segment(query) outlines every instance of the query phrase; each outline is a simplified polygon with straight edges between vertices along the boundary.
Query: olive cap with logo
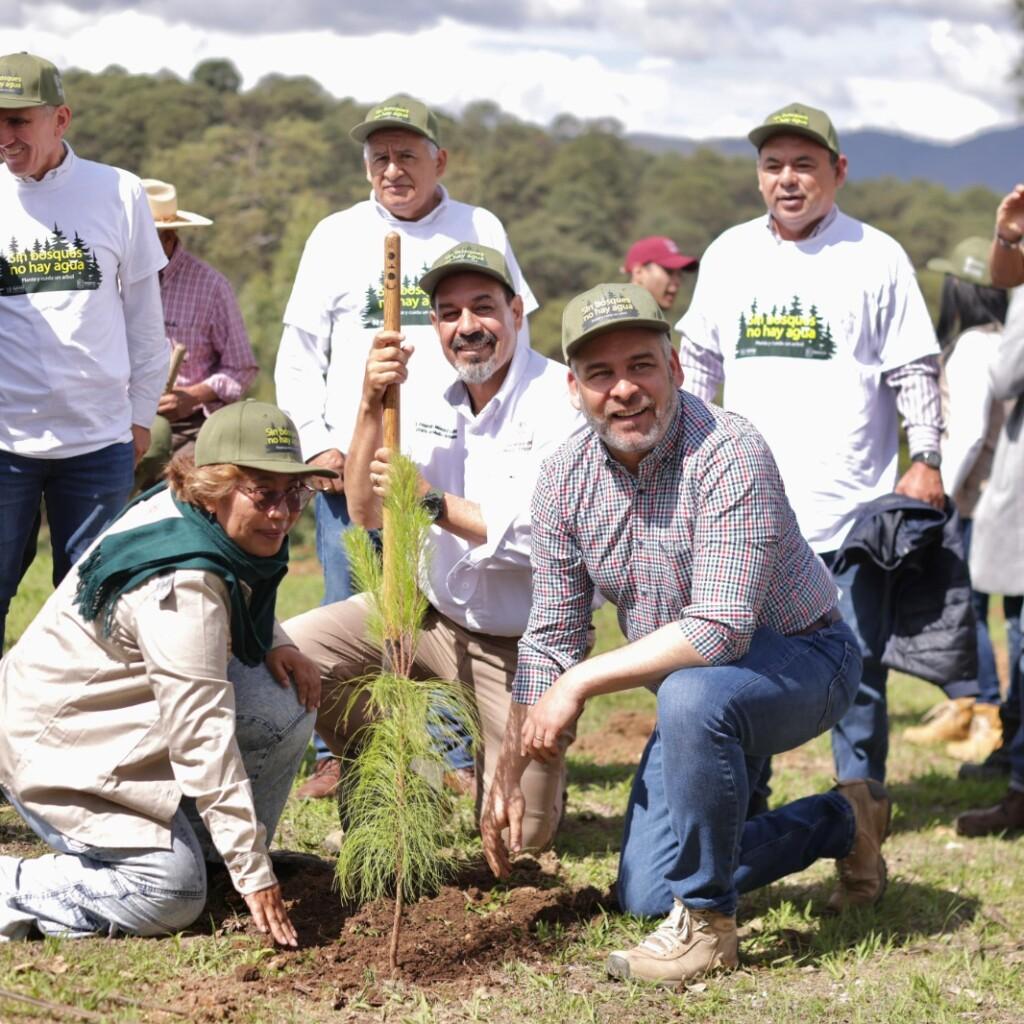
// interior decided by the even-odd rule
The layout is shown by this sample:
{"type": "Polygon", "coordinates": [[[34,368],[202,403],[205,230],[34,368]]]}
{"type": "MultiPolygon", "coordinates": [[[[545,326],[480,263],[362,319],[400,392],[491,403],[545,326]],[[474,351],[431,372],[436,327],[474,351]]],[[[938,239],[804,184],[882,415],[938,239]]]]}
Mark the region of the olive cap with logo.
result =
{"type": "Polygon", "coordinates": [[[583,342],[611,330],[638,327],[669,334],[670,326],[653,296],[645,287],[628,283],[604,283],[596,286],[570,300],[563,311],[562,322],[562,353],[567,362],[583,342]]]}
{"type": "Polygon", "coordinates": [[[925,264],[928,270],[952,275],[967,282],[987,287],[993,287],[989,268],[990,240],[979,236],[971,236],[959,242],[946,258],[932,258],[925,264]]]}
{"type": "Polygon", "coordinates": [[[459,243],[441,255],[419,280],[420,288],[433,299],[434,293],[442,280],[454,274],[464,272],[474,272],[494,278],[515,294],[516,288],[512,281],[506,262],[502,253],[490,247],[475,243],[459,243]]]}
{"type": "Polygon", "coordinates": [[[61,106],[65,104],[64,91],[60,73],[54,64],[40,57],[24,52],[0,56],[0,108],[9,109],[42,106],[61,106]]]}
{"type": "Polygon", "coordinates": [[[203,425],[196,439],[194,458],[196,467],[221,464],[227,464],[274,473],[315,475],[334,478],[339,475],[333,470],[308,465],[302,460],[298,432],[292,420],[277,406],[253,400],[244,400],[223,407],[212,414],[203,425]]]}
{"type": "Polygon", "coordinates": [[[398,128],[408,130],[423,136],[436,145],[440,146],[438,122],[432,111],[422,102],[406,94],[396,94],[369,109],[363,121],[350,130],[350,136],[357,141],[363,143],[374,132],[387,128],[398,128]]]}
{"type": "Polygon", "coordinates": [[[792,103],[768,115],[763,123],[749,132],[748,138],[758,150],[771,137],[778,134],[795,134],[808,138],[824,147],[837,156],[840,152],[838,135],[829,117],[824,111],[799,103],[792,103]]]}

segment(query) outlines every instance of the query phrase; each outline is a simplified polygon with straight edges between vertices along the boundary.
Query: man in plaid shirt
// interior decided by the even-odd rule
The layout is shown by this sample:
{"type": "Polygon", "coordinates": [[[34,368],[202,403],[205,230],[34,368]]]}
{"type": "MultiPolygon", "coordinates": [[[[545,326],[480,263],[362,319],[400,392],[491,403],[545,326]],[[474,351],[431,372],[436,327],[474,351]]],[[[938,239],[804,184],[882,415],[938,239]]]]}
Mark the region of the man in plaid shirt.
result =
{"type": "Polygon", "coordinates": [[[166,335],[170,344],[183,344],[187,353],[172,387],[161,397],[151,432],[151,446],[135,471],[137,486],[148,487],[159,478],[172,455],[185,447],[190,452],[200,429],[210,413],[243,397],[258,374],[258,366],[234,292],[226,277],[186,249],[179,235],[179,229],[212,225],[210,218],[177,207],[177,191],[172,184],[155,179],[142,180],[168,263],[160,273],[160,287],[166,335]]]}
{"type": "Polygon", "coordinates": [[[739,894],[830,856],[838,859],[841,877],[830,907],[874,903],[883,893],[886,875],[880,848],[888,828],[890,804],[882,784],[869,780],[842,781],[833,789],[746,820],[750,786],[768,757],[800,745],[829,728],[849,708],[860,679],[860,656],[854,636],[836,612],[836,590],[828,572],[800,535],[770,450],[748,421],[679,391],[683,376],[661,310],[647,291],[632,284],[604,284],[572,299],[563,314],[563,353],[571,368],[568,387],[592,429],[562,446],[542,467],[532,505],[533,604],[513,687],[514,709],[481,826],[488,863],[502,876],[519,844],[522,810],[519,776],[531,759],[546,762],[559,756],[588,697],[646,685],[658,693],[657,724],[637,772],[627,813],[617,893],[623,911],[668,917],[642,944],[609,957],[611,975],[663,982],[682,981],[737,964],[736,903],[739,894]],[[587,626],[595,587],[617,607],[628,645],[584,662],[587,626]]]}

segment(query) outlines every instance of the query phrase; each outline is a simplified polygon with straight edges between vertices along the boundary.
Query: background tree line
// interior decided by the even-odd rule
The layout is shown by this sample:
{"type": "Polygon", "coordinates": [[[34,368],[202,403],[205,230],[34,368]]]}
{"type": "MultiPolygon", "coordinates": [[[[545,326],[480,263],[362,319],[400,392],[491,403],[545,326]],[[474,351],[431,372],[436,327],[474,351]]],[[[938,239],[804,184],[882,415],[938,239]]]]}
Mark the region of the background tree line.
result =
{"type": "MultiPolygon", "coordinates": [[[[347,133],[363,116],[367,105],[332,97],[313,78],[269,75],[248,91],[240,91],[241,76],[227,59],[200,62],[186,82],[170,72],[136,76],[114,66],[98,74],[71,70],[64,79],[75,117],[68,137],[79,154],[175,183],[181,206],[214,218],[213,228],[186,232],[187,245],[228,276],[235,286],[262,370],[253,393],[272,398],[272,373],[283,311],[306,237],[319,218],[368,197],[360,148],[347,133]]],[[[727,158],[707,149],[688,155],[650,153],[630,143],[614,119],[583,121],[563,114],[545,128],[515,119],[489,100],[470,104],[457,119],[441,116],[442,139],[450,154],[445,183],[454,198],[489,208],[503,221],[541,309],[530,319],[535,348],[553,356],[558,352],[561,308],[567,298],[599,281],[621,279],[618,270],[629,242],[646,234],[669,234],[684,251],[699,255],[721,231],[764,210],[756,185],[754,158],[727,158]]],[[[897,237],[918,267],[970,234],[989,235],[999,196],[981,187],[954,193],[927,181],[858,180],[855,166],[839,200],[844,210],[897,237]]],[[[920,281],[933,308],[941,281],[926,272],[920,281]]],[[[685,310],[693,280],[687,280],[674,312],[685,310]]]]}

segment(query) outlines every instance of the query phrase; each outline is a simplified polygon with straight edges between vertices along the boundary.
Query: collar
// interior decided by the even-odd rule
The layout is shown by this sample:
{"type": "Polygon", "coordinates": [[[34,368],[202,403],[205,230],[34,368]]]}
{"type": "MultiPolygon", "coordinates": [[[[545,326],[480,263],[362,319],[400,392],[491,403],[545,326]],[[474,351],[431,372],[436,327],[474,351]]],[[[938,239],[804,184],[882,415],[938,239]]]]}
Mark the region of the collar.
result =
{"type": "Polygon", "coordinates": [[[159,278],[161,282],[165,282],[171,278],[183,268],[186,263],[190,262],[190,255],[184,246],[179,235],[178,244],[164,268],[159,271],[159,278]]]}
{"type": "Polygon", "coordinates": [[[63,142],[65,154],[60,164],[46,173],[41,179],[37,180],[31,177],[15,177],[21,187],[32,188],[42,186],[68,174],[76,160],[75,154],[70,145],[67,141],[63,142]]]}
{"type": "Polygon", "coordinates": [[[635,478],[624,465],[615,458],[605,443],[601,441],[606,463],[624,474],[638,483],[649,481],[659,472],[661,468],[675,453],[677,448],[682,449],[683,424],[685,401],[683,392],[678,390],[679,403],[677,412],[661,439],[641,460],[635,478]]]}
{"type": "MultiPolygon", "coordinates": [[[[797,240],[796,244],[807,241],[819,235],[828,229],[834,222],[838,216],[839,210],[837,205],[833,204],[832,208],[815,226],[811,233],[805,238],[797,240]]],[[[766,216],[765,224],[774,239],[781,244],[788,241],[780,238],[776,232],[774,219],[769,212],[766,216]]]]}
{"type": "Polygon", "coordinates": [[[468,390],[463,382],[458,379],[443,391],[443,398],[455,410],[460,412],[469,420],[483,421],[485,414],[489,417],[496,415],[513,392],[518,389],[525,372],[531,350],[517,343],[504,380],[498,391],[492,398],[477,414],[473,413],[468,390]]]}
{"type": "Polygon", "coordinates": [[[442,184],[437,185],[441,198],[436,207],[420,219],[413,221],[404,220],[396,217],[381,204],[377,200],[371,189],[370,200],[381,218],[399,227],[408,226],[412,224],[419,225],[430,225],[440,218],[447,210],[449,203],[449,194],[442,184]]]}

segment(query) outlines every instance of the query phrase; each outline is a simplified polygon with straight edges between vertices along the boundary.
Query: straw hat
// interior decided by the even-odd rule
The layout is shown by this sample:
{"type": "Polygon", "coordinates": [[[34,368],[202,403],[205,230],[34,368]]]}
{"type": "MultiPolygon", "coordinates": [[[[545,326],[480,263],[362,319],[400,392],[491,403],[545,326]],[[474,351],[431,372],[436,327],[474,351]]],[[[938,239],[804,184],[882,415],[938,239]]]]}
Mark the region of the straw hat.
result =
{"type": "Polygon", "coordinates": [[[155,179],[143,179],[142,184],[146,193],[153,218],[158,229],[174,229],[192,226],[210,226],[213,221],[198,214],[179,209],[177,205],[177,190],[172,184],[155,179]]]}

